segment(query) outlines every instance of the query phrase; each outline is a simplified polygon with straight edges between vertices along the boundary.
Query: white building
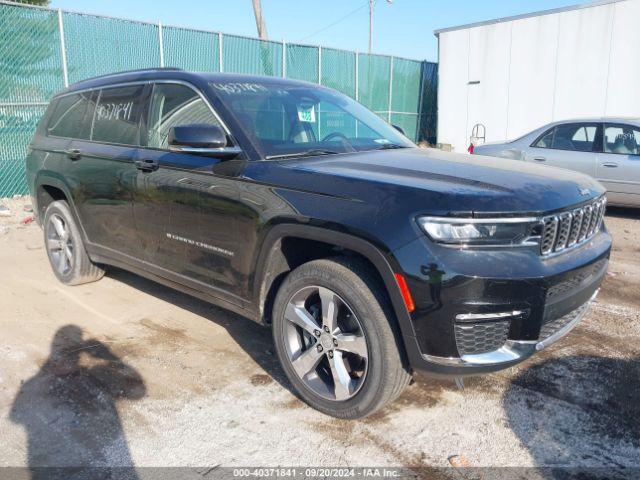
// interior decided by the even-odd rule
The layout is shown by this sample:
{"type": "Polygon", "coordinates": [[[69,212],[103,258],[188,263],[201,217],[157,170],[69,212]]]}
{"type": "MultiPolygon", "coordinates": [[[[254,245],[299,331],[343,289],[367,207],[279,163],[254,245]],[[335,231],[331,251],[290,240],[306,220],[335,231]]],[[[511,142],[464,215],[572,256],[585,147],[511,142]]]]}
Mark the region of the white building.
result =
{"type": "Polygon", "coordinates": [[[640,0],[604,0],[598,2],[438,30],[435,34],[439,40],[438,142],[452,144],[455,151],[466,151],[474,125],[483,124],[486,130],[486,141],[513,139],[550,121],[589,116],[627,116],[640,117],[640,61],[638,55],[640,51],[640,0]]]}

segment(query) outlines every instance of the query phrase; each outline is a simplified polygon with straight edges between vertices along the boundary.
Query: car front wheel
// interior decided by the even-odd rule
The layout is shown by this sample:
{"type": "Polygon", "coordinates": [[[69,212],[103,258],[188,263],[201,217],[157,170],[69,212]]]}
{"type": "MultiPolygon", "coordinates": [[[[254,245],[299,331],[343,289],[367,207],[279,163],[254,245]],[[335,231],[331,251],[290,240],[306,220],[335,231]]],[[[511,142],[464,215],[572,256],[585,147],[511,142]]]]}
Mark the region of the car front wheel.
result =
{"type": "Polygon", "coordinates": [[[287,376],[303,400],[313,407],[331,416],[348,419],[358,418],[371,414],[396,398],[409,383],[410,375],[403,353],[399,332],[385,292],[376,275],[364,262],[350,258],[338,258],[312,261],[299,267],[290,273],[281,286],[274,305],[273,326],[274,341],[278,355],[287,376]]]}

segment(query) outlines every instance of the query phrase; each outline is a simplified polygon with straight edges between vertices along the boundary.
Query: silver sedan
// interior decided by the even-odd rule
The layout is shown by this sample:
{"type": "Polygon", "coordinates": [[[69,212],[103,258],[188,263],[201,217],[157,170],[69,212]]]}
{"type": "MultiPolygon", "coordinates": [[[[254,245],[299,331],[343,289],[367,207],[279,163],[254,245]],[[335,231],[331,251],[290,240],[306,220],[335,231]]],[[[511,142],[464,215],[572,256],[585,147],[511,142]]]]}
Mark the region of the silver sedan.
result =
{"type": "Polygon", "coordinates": [[[585,173],[595,178],[603,184],[607,190],[608,203],[616,205],[640,207],[640,119],[610,118],[598,118],[560,121],[543,126],[513,141],[483,144],[475,147],[473,154],[485,155],[546,164],[585,173]]]}

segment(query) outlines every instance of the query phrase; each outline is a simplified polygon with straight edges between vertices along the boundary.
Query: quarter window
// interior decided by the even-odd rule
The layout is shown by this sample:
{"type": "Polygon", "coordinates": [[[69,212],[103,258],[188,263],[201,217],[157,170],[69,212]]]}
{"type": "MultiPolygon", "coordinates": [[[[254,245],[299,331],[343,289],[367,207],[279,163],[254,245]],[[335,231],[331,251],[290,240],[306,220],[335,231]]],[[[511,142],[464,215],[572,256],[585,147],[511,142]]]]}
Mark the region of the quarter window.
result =
{"type": "Polygon", "coordinates": [[[537,142],[535,142],[533,146],[539,148],[551,148],[551,144],[552,145],[555,128],[552,128],[546,132],[537,142]]]}
{"type": "Polygon", "coordinates": [[[48,127],[48,134],[55,136],[79,139],[89,139],[90,133],[90,124],[95,106],[95,99],[92,102],[93,92],[82,92],[82,93],[67,95],[58,99],[48,127]]]}
{"type": "Polygon", "coordinates": [[[139,145],[140,138],[139,123],[144,102],[144,85],[131,86],[107,89],[101,91],[92,126],[92,140],[103,142],[127,145],[139,145]]]}
{"type": "Polygon", "coordinates": [[[153,90],[151,105],[149,112],[148,125],[147,146],[154,148],[168,149],[168,136],[171,128],[179,125],[200,124],[209,124],[221,127],[220,123],[212,112],[207,103],[193,90],[186,86],[178,84],[155,84],[153,90]]]}
{"type": "Polygon", "coordinates": [[[640,130],[639,128],[626,125],[606,125],[604,133],[604,151],[607,153],[630,155],[640,155],[640,150],[639,146],[640,142],[640,130]]]}

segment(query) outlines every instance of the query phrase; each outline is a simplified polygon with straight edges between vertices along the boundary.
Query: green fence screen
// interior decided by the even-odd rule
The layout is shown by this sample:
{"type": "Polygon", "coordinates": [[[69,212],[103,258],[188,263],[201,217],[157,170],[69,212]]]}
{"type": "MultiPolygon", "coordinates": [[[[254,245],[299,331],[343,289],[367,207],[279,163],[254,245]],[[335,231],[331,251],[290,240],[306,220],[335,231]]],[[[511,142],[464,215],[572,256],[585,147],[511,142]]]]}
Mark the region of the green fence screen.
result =
{"type": "MultiPolygon", "coordinates": [[[[199,71],[241,73],[284,77],[322,84],[340,91],[358,100],[386,120],[403,128],[407,135],[414,140],[435,142],[436,128],[437,64],[388,56],[360,54],[350,51],[322,47],[261,40],[235,35],[105,17],[16,4],[0,0],[0,197],[27,193],[24,162],[27,146],[51,96],[69,84],[90,77],[126,70],[167,66],[199,71]]],[[[323,112],[319,128],[335,119],[339,112],[323,112]]]]}
{"type": "Polygon", "coordinates": [[[219,34],[212,32],[206,32],[173,27],[163,27],[162,30],[164,61],[165,66],[182,68],[186,70],[212,72],[218,72],[220,68],[219,43],[219,34]],[[188,51],[188,55],[184,54],[188,51]]]}

